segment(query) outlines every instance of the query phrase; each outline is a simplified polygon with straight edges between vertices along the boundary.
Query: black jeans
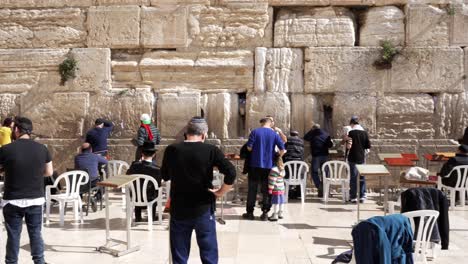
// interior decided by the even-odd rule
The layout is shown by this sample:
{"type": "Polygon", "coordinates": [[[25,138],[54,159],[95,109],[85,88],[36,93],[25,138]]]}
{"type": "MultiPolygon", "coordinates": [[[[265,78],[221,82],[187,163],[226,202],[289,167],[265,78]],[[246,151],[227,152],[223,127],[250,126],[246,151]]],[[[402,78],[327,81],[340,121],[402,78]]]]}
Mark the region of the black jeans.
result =
{"type": "MultiPolygon", "coordinates": [[[[135,211],[135,221],[139,222],[142,220],[141,216],[142,210],[148,209],[147,208],[147,206],[135,206],[134,213],[135,211]]],[[[153,221],[156,220],[157,216],[157,202],[155,202],[152,206],[152,217],[153,221]]]]}
{"type": "Polygon", "coordinates": [[[25,220],[30,241],[31,254],[34,264],[44,264],[44,244],[41,233],[42,223],[42,206],[32,206],[23,208],[8,204],[3,209],[3,213],[5,221],[5,225],[8,237],[7,240],[5,262],[7,264],[18,264],[18,255],[19,251],[23,220],[24,217],[25,220]]]}
{"type": "Polygon", "coordinates": [[[271,169],[259,168],[250,168],[248,176],[248,192],[246,209],[247,213],[253,213],[255,205],[258,187],[260,184],[263,199],[262,208],[262,212],[268,212],[271,208],[271,196],[268,192],[268,177],[271,169]]]}

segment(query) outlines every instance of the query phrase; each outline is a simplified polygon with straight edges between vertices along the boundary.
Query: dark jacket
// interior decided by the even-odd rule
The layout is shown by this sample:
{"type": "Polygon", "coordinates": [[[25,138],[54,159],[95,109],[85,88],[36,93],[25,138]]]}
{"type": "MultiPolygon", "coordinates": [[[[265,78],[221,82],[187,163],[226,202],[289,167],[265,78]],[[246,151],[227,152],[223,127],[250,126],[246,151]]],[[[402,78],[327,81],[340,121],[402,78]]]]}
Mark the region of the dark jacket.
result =
{"type": "Polygon", "coordinates": [[[468,145],[468,127],[466,127],[464,133],[462,140],[462,144],[467,145],[468,145]]]}
{"type": "Polygon", "coordinates": [[[367,132],[362,130],[351,130],[348,134],[348,135],[352,140],[352,144],[348,154],[348,161],[351,162],[359,164],[363,164],[365,161],[365,150],[371,148],[371,146],[369,138],[367,132]]]}
{"type": "Polygon", "coordinates": [[[468,165],[468,155],[461,154],[457,153],[455,157],[451,158],[445,163],[441,169],[440,173],[440,177],[444,177],[442,178],[442,183],[447,186],[454,187],[456,186],[457,181],[458,177],[456,172],[449,174],[452,170],[455,167],[461,165],[468,165]]]}
{"type": "MultiPolygon", "coordinates": [[[[152,162],[144,161],[135,161],[137,162],[133,162],[129,169],[128,169],[126,174],[128,175],[135,174],[142,174],[150,176],[156,179],[157,182],[159,187],[161,186],[162,178],[160,170],[160,168],[153,163],[152,162]]],[[[156,198],[158,194],[158,191],[155,191],[154,185],[150,182],[149,181],[147,188],[147,196],[148,200],[152,200],[156,198]]],[[[143,181],[140,181],[141,185],[141,188],[143,188],[143,181]]],[[[135,181],[134,184],[136,184],[135,181]]]]}
{"type": "Polygon", "coordinates": [[[411,188],[401,194],[401,200],[402,204],[401,213],[419,210],[434,210],[439,211],[439,216],[431,237],[431,241],[436,242],[442,241],[441,242],[442,249],[448,249],[449,243],[449,216],[448,211],[449,207],[447,198],[443,192],[434,188],[411,188]]]}
{"type": "Polygon", "coordinates": [[[250,168],[249,163],[250,165],[250,161],[251,153],[247,148],[247,143],[241,147],[240,154],[240,158],[243,159],[244,159],[244,164],[242,174],[246,174],[249,172],[250,168]]]}
{"type": "Polygon", "coordinates": [[[74,163],[74,168],[80,170],[86,170],[88,173],[91,181],[98,179],[99,175],[98,169],[100,164],[106,164],[109,162],[103,156],[89,152],[83,152],[75,156],[74,163]]]}
{"type": "Polygon", "coordinates": [[[331,140],[331,138],[328,133],[321,129],[316,128],[318,129],[312,129],[308,132],[305,134],[304,139],[305,140],[310,142],[311,154],[313,156],[328,156],[329,154],[329,148],[333,147],[333,143],[331,140]]]}
{"type": "Polygon", "coordinates": [[[290,136],[292,137],[288,137],[287,141],[285,144],[286,152],[283,158],[284,163],[285,162],[290,161],[303,161],[304,159],[304,141],[300,138],[297,136],[290,136]]]}
{"type": "Polygon", "coordinates": [[[107,140],[113,128],[113,123],[109,121],[104,121],[104,125],[102,128],[96,127],[88,131],[86,135],[86,142],[90,143],[94,153],[107,151],[107,140]]]}
{"type": "Polygon", "coordinates": [[[354,256],[357,264],[409,264],[414,263],[412,254],[413,250],[413,234],[410,222],[408,218],[399,214],[373,217],[358,224],[352,231],[354,247],[354,256]]]}

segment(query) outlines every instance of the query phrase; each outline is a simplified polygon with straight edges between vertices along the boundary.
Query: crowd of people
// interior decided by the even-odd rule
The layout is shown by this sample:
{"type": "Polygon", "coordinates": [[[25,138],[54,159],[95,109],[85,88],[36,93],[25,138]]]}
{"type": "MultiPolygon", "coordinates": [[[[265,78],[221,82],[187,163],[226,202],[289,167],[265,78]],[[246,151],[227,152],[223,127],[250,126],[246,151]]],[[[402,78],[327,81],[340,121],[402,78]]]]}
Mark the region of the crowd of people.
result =
{"type": "MultiPolygon", "coordinates": [[[[141,123],[137,131],[135,160],[128,169],[127,174],[144,174],[154,177],[158,185],[163,181],[171,181],[170,232],[170,246],[174,263],[187,263],[190,252],[191,233],[195,230],[202,263],[217,263],[218,257],[215,218],[215,200],[230,191],[236,177],[235,168],[220,149],[213,145],[205,144],[209,130],[206,120],[201,117],[193,117],[184,128],[184,140],[170,145],[165,150],[161,168],[155,164],[156,147],[161,141],[160,133],[148,114],[143,114],[140,119],[141,123]],[[214,168],[224,175],[224,184],[217,190],[213,190],[213,174],[214,168]]],[[[0,164],[4,173],[4,191],[2,204],[8,238],[6,248],[6,263],[17,263],[22,222],[25,218],[31,245],[31,254],[35,264],[44,264],[44,245],[41,234],[44,197],[44,177],[50,177],[53,173],[52,157],[46,146],[35,141],[31,138],[33,127],[32,121],[24,117],[16,117],[15,119],[7,118],[0,129],[0,164]]],[[[246,143],[241,150],[241,157],[245,159],[243,174],[248,174],[248,187],[246,211],[241,217],[248,220],[255,220],[254,211],[257,200],[258,186],[262,195],[260,220],[265,221],[277,221],[283,217],[283,205],[285,201],[285,186],[284,179],[289,176],[283,162],[304,160],[304,140],[310,142],[311,154],[311,179],[318,191],[318,197],[323,196],[322,179],[319,172],[323,164],[330,159],[329,151],[334,145],[329,133],[316,124],[302,138],[297,131],[292,130],[288,138],[276,125],[273,116],[266,116],[260,120],[260,126],[252,130],[246,143]],[[273,213],[268,215],[272,207],[273,213]]],[[[95,126],[88,131],[79,152],[75,157],[74,169],[86,171],[90,177],[91,187],[95,187],[100,178],[101,169],[107,165],[108,148],[107,143],[114,126],[111,121],[100,118],[95,121],[95,126]]],[[[348,126],[344,127],[341,143],[351,171],[350,202],[364,202],[366,187],[364,177],[360,178],[360,193],[357,197],[356,184],[358,173],[355,165],[365,163],[371,145],[367,131],[360,125],[358,116],[352,116],[348,126]]],[[[442,181],[447,185],[454,184],[454,178],[449,174],[456,165],[468,165],[468,127],[456,155],[445,163],[440,174],[445,177],[442,181]]],[[[146,194],[150,199],[158,196],[156,189],[149,186],[146,194]]],[[[142,208],[136,207],[135,212],[135,222],[142,221],[142,208]]],[[[152,211],[153,219],[157,219],[155,204],[152,211]]],[[[102,193],[96,192],[94,200],[100,199],[102,193]]],[[[297,197],[298,191],[291,190],[290,194],[297,197]]],[[[88,186],[82,188],[83,193],[89,191],[88,186]]],[[[322,177],[327,177],[326,172],[322,172],[322,177]]]]}

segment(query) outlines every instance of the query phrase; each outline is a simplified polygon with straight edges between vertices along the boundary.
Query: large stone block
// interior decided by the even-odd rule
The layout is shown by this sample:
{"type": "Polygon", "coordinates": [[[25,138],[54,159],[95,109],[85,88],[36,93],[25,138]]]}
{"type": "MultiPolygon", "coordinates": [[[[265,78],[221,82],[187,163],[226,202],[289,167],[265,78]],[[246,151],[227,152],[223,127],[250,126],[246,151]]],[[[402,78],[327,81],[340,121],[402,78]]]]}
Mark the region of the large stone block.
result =
{"type": "MultiPolygon", "coordinates": [[[[112,160],[120,160],[125,161],[129,164],[131,164],[135,159],[136,146],[132,144],[131,140],[127,139],[112,139],[108,141],[109,156],[110,156],[112,160]]],[[[158,150],[156,155],[157,157],[156,158],[161,155],[162,157],[162,153],[159,151],[159,147],[158,145],[158,150]]]]}
{"type": "Polygon", "coordinates": [[[246,134],[248,137],[249,129],[254,129],[260,126],[259,122],[261,118],[263,118],[268,115],[273,116],[275,120],[275,125],[281,129],[285,132],[289,131],[290,127],[290,118],[291,106],[290,101],[286,93],[274,93],[268,92],[259,94],[249,93],[247,96],[246,113],[246,117],[247,129],[246,134]]]}
{"type": "Polygon", "coordinates": [[[374,68],[373,63],[380,57],[380,52],[378,48],[308,48],[305,52],[305,93],[327,93],[344,92],[348,93],[357,92],[375,94],[384,89],[384,80],[385,72],[374,68]]]}
{"type": "Polygon", "coordinates": [[[152,114],[155,109],[155,97],[150,88],[137,88],[135,89],[124,89],[117,91],[107,92],[99,96],[92,96],[91,99],[89,114],[86,123],[86,129],[91,128],[94,124],[95,119],[100,118],[105,118],[112,121],[115,125],[112,134],[112,138],[135,138],[140,124],[140,116],[144,113],[152,114]]]}
{"type": "Polygon", "coordinates": [[[405,40],[404,13],[398,7],[392,6],[386,6],[382,7],[377,7],[371,8],[362,16],[362,25],[360,29],[360,33],[359,46],[379,46],[382,41],[390,41],[395,46],[404,46],[405,40]]]}
{"type": "Polygon", "coordinates": [[[449,46],[449,28],[451,16],[447,14],[447,9],[430,5],[418,4],[413,5],[407,5],[406,10],[406,42],[408,46],[449,46]]]}
{"type": "Polygon", "coordinates": [[[467,4],[457,5],[454,9],[453,20],[451,36],[451,45],[462,46],[467,46],[468,44],[468,33],[466,29],[467,27],[468,29],[468,2],[465,3],[467,4]]]}
{"type": "Polygon", "coordinates": [[[81,139],[50,139],[39,137],[37,141],[45,145],[48,149],[52,157],[53,166],[54,170],[60,173],[65,172],[67,168],[74,168],[74,158],[77,154],[82,141],[81,139]]]}
{"type": "Polygon", "coordinates": [[[141,43],[143,47],[154,48],[174,48],[187,46],[187,29],[188,15],[186,6],[179,6],[169,5],[171,6],[149,7],[142,7],[141,38],[141,43]]]}
{"type": "Polygon", "coordinates": [[[322,104],[317,96],[309,94],[291,94],[291,130],[297,130],[300,135],[304,135],[308,130],[310,130],[313,124],[322,124],[323,122],[322,113],[323,115],[322,104]]]}
{"type": "Polygon", "coordinates": [[[141,74],[144,82],[149,83],[156,89],[170,89],[178,87],[180,88],[184,87],[192,89],[217,91],[243,92],[253,89],[253,52],[242,50],[227,52],[177,52],[161,51],[149,52],[144,54],[140,64],[141,74]]]}
{"type": "Polygon", "coordinates": [[[459,48],[406,48],[395,58],[391,72],[391,78],[390,85],[385,91],[392,93],[402,92],[403,93],[418,93],[422,92],[431,93],[445,92],[452,93],[456,93],[463,92],[464,73],[463,58],[463,50],[459,48]]]}
{"type": "Polygon", "coordinates": [[[208,123],[209,129],[209,134],[213,133],[215,137],[221,139],[234,138],[238,137],[239,108],[238,106],[239,98],[237,94],[225,93],[219,93],[215,94],[207,94],[206,106],[204,109],[205,117],[208,123]]]}
{"type": "Polygon", "coordinates": [[[199,116],[201,112],[200,96],[200,92],[181,92],[177,93],[162,93],[158,95],[157,107],[158,123],[161,133],[163,137],[175,138],[183,134],[183,130],[189,120],[194,116],[199,116]],[[177,111],[173,110],[177,108],[177,111]]]}
{"type": "Polygon", "coordinates": [[[373,138],[376,132],[376,117],[377,101],[376,97],[365,94],[359,94],[355,93],[351,94],[337,93],[334,98],[332,119],[333,121],[333,130],[337,138],[341,137],[343,133],[343,127],[349,125],[350,118],[354,115],[358,116],[360,120],[360,123],[373,138]]]}
{"type": "Polygon", "coordinates": [[[58,7],[86,7],[94,5],[94,0],[2,0],[0,3],[0,8],[37,8],[58,7]]]}
{"type": "Polygon", "coordinates": [[[435,136],[438,138],[447,138],[458,139],[463,135],[465,127],[468,125],[467,110],[467,98],[466,93],[453,94],[443,93],[437,97],[436,110],[434,120],[435,136]]]}
{"type": "Polygon", "coordinates": [[[59,48],[84,46],[87,33],[84,24],[85,14],[80,8],[66,8],[62,9],[35,9],[31,10],[19,9],[4,9],[0,11],[0,48],[59,48]]]}
{"type": "Polygon", "coordinates": [[[434,129],[433,122],[435,106],[435,99],[431,96],[427,94],[410,94],[406,95],[386,95],[378,101],[377,125],[379,138],[390,138],[401,139],[412,138],[416,139],[421,138],[432,138],[434,135],[434,129]]]}
{"type": "Polygon", "coordinates": [[[10,116],[14,116],[19,115],[20,105],[20,95],[16,94],[6,94],[2,93],[1,95],[0,93],[0,116],[3,118],[10,116]]]}
{"type": "Polygon", "coordinates": [[[150,0],[152,6],[158,6],[164,4],[197,4],[206,5],[210,5],[210,0],[150,0]]]}
{"type": "Polygon", "coordinates": [[[198,5],[191,6],[189,10],[189,25],[190,47],[195,48],[241,48],[268,47],[272,47],[272,23],[271,25],[273,10],[266,4],[259,4],[257,5],[235,5],[227,7],[214,7],[198,5]]]}
{"type": "Polygon", "coordinates": [[[142,56],[139,54],[118,53],[116,51],[113,55],[113,59],[111,63],[112,67],[112,87],[133,87],[137,86],[142,83],[142,77],[139,69],[139,65],[142,56]]]}
{"type": "Polygon", "coordinates": [[[96,5],[101,5],[105,6],[112,5],[130,5],[149,6],[150,4],[150,0],[96,0],[96,5]]]}
{"type": "Polygon", "coordinates": [[[330,4],[330,0],[269,0],[270,5],[275,6],[326,6],[330,4]]]}
{"type": "Polygon", "coordinates": [[[36,100],[36,93],[32,91],[21,97],[21,115],[25,116],[31,119],[34,125],[34,130],[36,134],[45,135],[41,137],[60,138],[75,138],[83,135],[83,127],[84,121],[88,113],[89,103],[89,93],[49,93],[41,100],[36,100]]]}
{"type": "Polygon", "coordinates": [[[348,9],[339,7],[326,7],[324,8],[304,8],[282,9],[278,12],[275,24],[274,43],[274,47],[305,47],[328,46],[354,46],[355,40],[355,26],[354,15],[348,9]]]}
{"type": "Polygon", "coordinates": [[[111,79],[111,65],[110,58],[111,54],[110,49],[104,48],[80,48],[71,50],[70,54],[78,63],[77,68],[76,77],[65,84],[72,90],[81,91],[86,91],[101,92],[110,89],[111,79]]]}
{"type": "Polygon", "coordinates": [[[99,6],[97,7],[91,7],[88,12],[87,27],[89,34],[87,43],[89,47],[131,48],[139,47],[140,41],[140,6],[99,6]]]}
{"type": "Polygon", "coordinates": [[[296,92],[301,93],[304,91],[303,70],[303,52],[301,49],[279,48],[257,48],[255,55],[255,92],[262,92],[266,91],[273,92],[296,92]]]}

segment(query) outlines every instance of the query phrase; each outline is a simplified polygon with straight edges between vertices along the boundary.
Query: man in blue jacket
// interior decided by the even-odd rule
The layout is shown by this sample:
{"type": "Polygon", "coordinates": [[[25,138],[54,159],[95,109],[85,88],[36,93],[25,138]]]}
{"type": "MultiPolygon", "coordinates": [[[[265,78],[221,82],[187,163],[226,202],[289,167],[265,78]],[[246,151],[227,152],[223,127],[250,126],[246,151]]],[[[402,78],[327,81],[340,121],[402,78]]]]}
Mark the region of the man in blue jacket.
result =
{"type": "Polygon", "coordinates": [[[106,120],[101,118],[97,118],[95,122],[95,127],[87,132],[85,141],[91,144],[91,146],[95,154],[98,154],[103,156],[107,156],[108,149],[107,148],[107,141],[114,126],[112,122],[106,120]]]}
{"type": "Polygon", "coordinates": [[[310,142],[311,153],[312,157],[312,166],[311,170],[312,180],[314,184],[318,190],[318,196],[323,198],[323,189],[322,182],[319,176],[318,172],[324,163],[328,161],[329,155],[329,149],[334,146],[331,138],[327,132],[320,128],[320,124],[314,124],[311,130],[305,134],[304,139],[305,140],[310,142]]]}

